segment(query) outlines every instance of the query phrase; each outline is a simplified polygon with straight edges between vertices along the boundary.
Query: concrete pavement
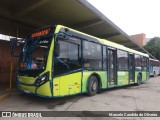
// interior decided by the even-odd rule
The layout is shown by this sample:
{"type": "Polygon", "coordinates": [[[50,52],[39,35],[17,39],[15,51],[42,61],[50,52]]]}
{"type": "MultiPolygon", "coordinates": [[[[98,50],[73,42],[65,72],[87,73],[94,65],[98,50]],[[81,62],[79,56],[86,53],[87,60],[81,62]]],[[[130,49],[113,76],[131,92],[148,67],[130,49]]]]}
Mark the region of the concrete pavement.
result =
{"type": "MultiPolygon", "coordinates": [[[[51,99],[46,99],[30,95],[22,94],[23,93],[14,92],[6,99],[0,102],[0,110],[3,111],[160,111],[160,77],[154,77],[139,86],[130,86],[113,89],[103,91],[102,93],[92,97],[89,97],[85,95],[79,95],[61,98],[51,99]]],[[[103,119],[123,119],[121,118],[100,118],[103,119]]],[[[132,118],[135,119],[145,119],[143,118],[132,118]]],[[[144,118],[148,120],[153,119],[151,118],[144,118]]],[[[82,119],[80,118],[76,118],[77,120],[82,119]]],[[[123,118],[126,119],[133,119],[131,118],[123,118]]],[[[87,120],[92,118],[85,118],[87,120]]],[[[154,120],[156,119],[158,120],[158,118],[153,118],[154,120]]],[[[65,119],[70,119],[68,118],[62,118],[65,119]]],[[[51,119],[53,118],[49,118],[47,119],[51,119]]],[[[97,119],[99,118],[95,118],[93,119],[97,119]]]]}

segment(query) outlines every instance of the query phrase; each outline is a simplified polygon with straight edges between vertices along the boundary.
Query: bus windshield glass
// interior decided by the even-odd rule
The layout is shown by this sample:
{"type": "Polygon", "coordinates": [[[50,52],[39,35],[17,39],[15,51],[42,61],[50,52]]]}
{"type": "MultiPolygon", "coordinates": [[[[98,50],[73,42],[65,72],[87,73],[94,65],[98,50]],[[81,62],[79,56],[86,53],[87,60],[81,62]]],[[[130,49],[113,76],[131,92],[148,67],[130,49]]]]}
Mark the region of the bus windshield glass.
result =
{"type": "Polygon", "coordinates": [[[28,70],[45,69],[45,68],[47,61],[49,50],[52,38],[52,36],[47,35],[43,36],[35,37],[27,39],[23,47],[23,49],[20,56],[19,63],[19,68],[24,70],[28,70]]]}

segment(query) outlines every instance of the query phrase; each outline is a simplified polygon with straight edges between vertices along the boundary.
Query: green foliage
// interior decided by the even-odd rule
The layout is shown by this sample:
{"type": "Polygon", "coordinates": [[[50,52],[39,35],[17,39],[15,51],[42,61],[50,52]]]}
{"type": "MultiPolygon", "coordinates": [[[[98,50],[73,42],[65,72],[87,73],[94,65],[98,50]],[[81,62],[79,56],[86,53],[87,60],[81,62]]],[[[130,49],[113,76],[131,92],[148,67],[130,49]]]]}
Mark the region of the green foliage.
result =
{"type": "Polygon", "coordinates": [[[159,37],[153,38],[143,47],[155,57],[159,60],[160,60],[160,38],[159,37]]]}

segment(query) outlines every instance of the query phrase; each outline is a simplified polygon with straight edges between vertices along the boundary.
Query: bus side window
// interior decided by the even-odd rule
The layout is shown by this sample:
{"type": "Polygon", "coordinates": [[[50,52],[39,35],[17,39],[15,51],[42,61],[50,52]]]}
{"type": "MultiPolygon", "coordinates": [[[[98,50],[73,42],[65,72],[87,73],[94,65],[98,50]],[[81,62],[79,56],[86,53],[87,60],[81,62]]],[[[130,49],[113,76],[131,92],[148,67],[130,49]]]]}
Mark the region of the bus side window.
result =
{"type": "Polygon", "coordinates": [[[118,59],[118,69],[119,71],[123,71],[128,70],[128,53],[124,51],[120,50],[117,51],[118,59]]]}
{"type": "Polygon", "coordinates": [[[87,68],[93,68],[98,69],[96,68],[101,69],[102,69],[102,51],[101,46],[100,44],[92,43],[94,42],[83,41],[83,47],[84,45],[83,50],[83,55],[84,61],[83,59],[84,65],[84,67],[87,68]]]}
{"type": "Polygon", "coordinates": [[[136,71],[141,71],[141,60],[140,55],[136,55],[135,53],[135,61],[136,71]]]}

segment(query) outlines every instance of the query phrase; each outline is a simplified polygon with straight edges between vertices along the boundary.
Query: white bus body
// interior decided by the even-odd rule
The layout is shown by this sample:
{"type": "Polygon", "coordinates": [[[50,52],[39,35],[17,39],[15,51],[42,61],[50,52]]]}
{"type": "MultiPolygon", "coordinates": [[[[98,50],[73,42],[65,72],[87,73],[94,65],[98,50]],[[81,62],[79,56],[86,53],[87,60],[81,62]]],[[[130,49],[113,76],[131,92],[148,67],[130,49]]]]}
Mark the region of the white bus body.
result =
{"type": "Polygon", "coordinates": [[[151,59],[150,60],[150,76],[156,76],[160,74],[160,61],[159,60],[151,59]]]}

